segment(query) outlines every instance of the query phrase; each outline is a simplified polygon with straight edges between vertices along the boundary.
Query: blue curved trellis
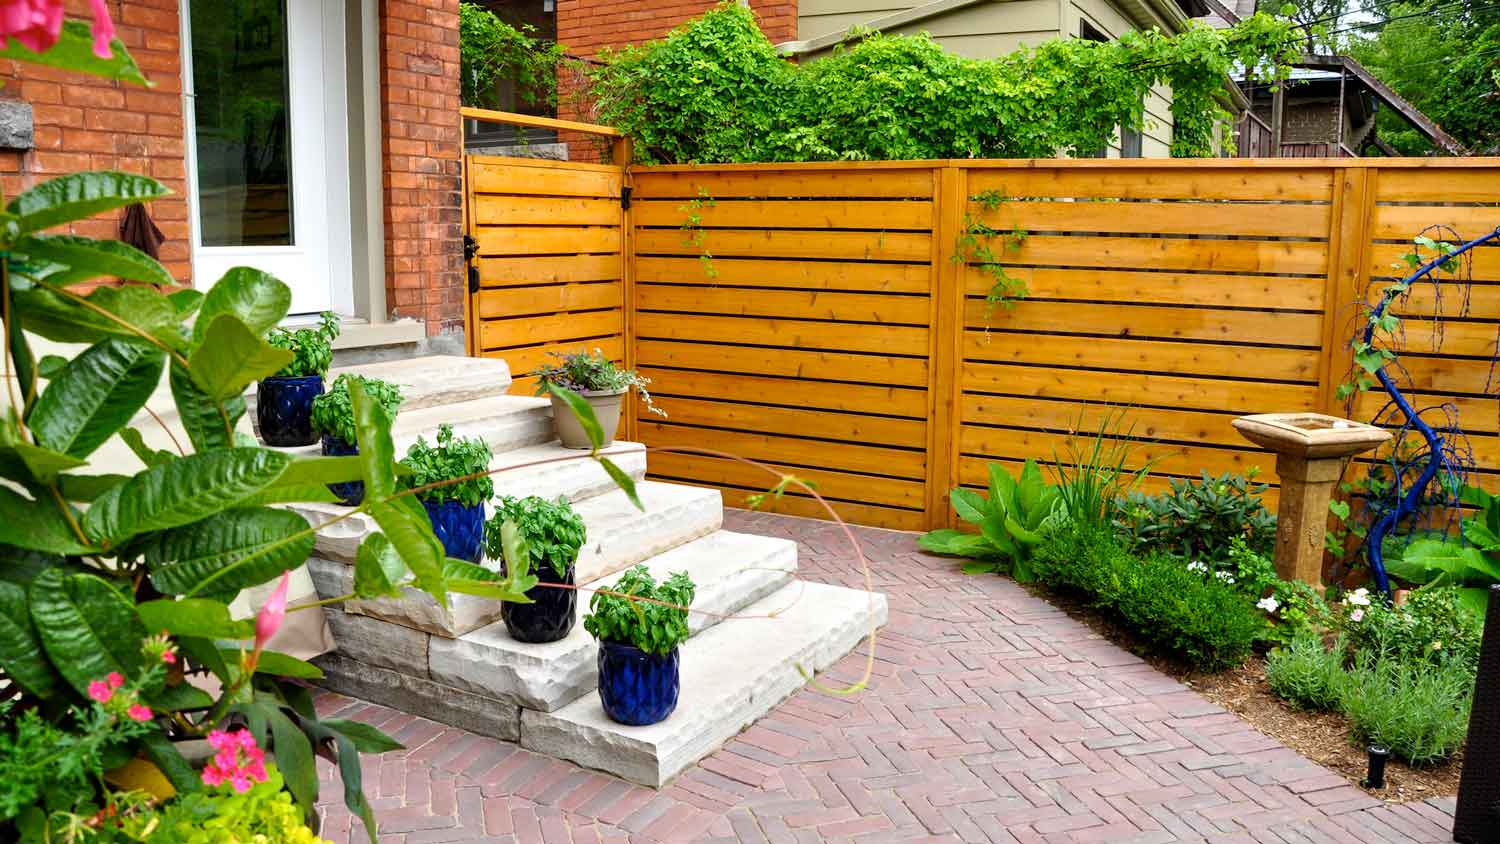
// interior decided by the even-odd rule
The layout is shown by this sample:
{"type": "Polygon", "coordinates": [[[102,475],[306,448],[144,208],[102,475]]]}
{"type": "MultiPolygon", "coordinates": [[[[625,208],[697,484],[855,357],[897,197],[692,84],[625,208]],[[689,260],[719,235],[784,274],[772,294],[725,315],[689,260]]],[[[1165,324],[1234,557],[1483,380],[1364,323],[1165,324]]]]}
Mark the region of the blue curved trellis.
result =
{"type": "MultiPolygon", "coordinates": [[[[1415,428],[1425,439],[1429,448],[1428,463],[1416,481],[1398,500],[1396,506],[1386,510],[1372,527],[1366,539],[1368,559],[1380,592],[1389,597],[1391,592],[1383,557],[1383,541],[1406,518],[1415,514],[1427,486],[1445,464],[1445,445],[1443,436],[1424,421],[1400,390],[1383,365],[1373,373],[1394,404],[1406,419],[1406,426],[1415,428]]],[[[1388,288],[1364,329],[1362,340],[1367,345],[1372,344],[1376,324],[1392,300],[1405,292],[1408,286],[1428,276],[1435,270],[1478,246],[1491,241],[1500,241],[1500,227],[1493,231],[1434,259],[1423,265],[1398,284],[1388,288]]]]}

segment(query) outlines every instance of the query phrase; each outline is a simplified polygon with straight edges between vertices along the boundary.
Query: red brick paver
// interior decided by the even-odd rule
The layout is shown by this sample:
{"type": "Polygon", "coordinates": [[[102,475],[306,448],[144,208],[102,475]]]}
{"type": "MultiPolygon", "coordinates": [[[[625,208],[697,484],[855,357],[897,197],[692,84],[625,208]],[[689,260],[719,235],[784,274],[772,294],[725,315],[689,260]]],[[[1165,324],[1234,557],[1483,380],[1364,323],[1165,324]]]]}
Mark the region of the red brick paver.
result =
{"type": "MultiPolygon", "coordinates": [[[[455,842],[681,842],[780,844],[784,842],[1219,842],[1445,842],[1451,840],[1452,798],[1389,807],[1258,731],[1002,577],[964,577],[952,562],[919,553],[912,534],[858,528],[876,588],[890,597],[890,622],[878,638],[874,676],[868,690],[844,698],[805,688],[659,793],[392,710],[329,694],[319,697],[320,708],[391,729],[407,750],[367,759],[364,778],[385,842],[404,844],[455,842]]],[[[838,529],[822,522],[730,510],[726,528],[799,540],[802,577],[857,587],[864,582],[838,529]]],[[[363,827],[342,809],[331,771],[325,770],[325,836],[341,844],[367,841],[363,827]]],[[[820,676],[831,686],[853,682],[864,672],[864,646],[820,676]]]]}

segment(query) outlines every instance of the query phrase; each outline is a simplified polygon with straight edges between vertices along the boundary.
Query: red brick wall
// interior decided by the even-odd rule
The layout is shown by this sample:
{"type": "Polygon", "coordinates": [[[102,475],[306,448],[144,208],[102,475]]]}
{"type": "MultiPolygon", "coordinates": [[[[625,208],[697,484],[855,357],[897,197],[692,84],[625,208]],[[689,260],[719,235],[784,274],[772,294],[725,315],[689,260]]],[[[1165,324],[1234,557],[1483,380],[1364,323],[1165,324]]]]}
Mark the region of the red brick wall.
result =
{"type": "MultiPolygon", "coordinates": [[[[152,176],[174,191],[173,196],[148,204],[149,212],[167,239],[161,248],[161,260],[177,279],[187,284],[190,273],[190,234],[187,214],[184,129],[181,92],[178,0],[106,0],[120,38],[155,87],[148,89],[133,84],[109,82],[77,74],[9,61],[0,62],[0,97],[28,101],[33,107],[36,149],[24,152],[0,151],[0,184],[7,199],[50,177],[80,170],[116,170],[152,176]]],[[[86,237],[118,238],[119,211],[72,225],[71,231],[86,237]]],[[[88,0],[67,0],[68,16],[91,20],[88,0]]]]}
{"type": "Polygon", "coordinates": [[[426,319],[429,335],[463,330],[464,303],[462,239],[460,104],[458,32],[458,0],[383,0],[381,11],[381,68],[387,307],[396,315],[426,319]]]}

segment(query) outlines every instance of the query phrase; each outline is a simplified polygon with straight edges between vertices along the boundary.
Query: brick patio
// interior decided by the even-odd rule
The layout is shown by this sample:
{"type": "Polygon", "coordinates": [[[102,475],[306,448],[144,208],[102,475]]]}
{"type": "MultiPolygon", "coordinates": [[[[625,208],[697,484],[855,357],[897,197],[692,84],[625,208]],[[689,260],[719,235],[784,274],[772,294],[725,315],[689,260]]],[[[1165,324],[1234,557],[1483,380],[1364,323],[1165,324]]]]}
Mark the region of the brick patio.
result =
{"type": "MultiPolygon", "coordinates": [[[[1453,798],[1389,807],[1266,736],[1002,577],[964,577],[952,562],[918,552],[911,534],[856,528],[873,568],[875,586],[891,598],[891,620],[878,641],[876,675],[869,690],[844,698],[805,689],[659,793],[502,743],[334,694],[320,697],[320,708],[377,724],[403,742],[409,750],[368,759],[364,774],[385,842],[851,842],[1449,842],[1453,798]]],[[[797,539],[804,578],[854,586],[863,585],[839,530],[828,523],[730,510],[726,528],[797,539]]],[[[341,843],[367,841],[363,828],[343,810],[331,770],[324,766],[325,837],[341,843]]],[[[822,676],[831,685],[850,682],[864,670],[863,647],[822,676]]],[[[746,629],[775,620],[741,620],[746,629]]]]}

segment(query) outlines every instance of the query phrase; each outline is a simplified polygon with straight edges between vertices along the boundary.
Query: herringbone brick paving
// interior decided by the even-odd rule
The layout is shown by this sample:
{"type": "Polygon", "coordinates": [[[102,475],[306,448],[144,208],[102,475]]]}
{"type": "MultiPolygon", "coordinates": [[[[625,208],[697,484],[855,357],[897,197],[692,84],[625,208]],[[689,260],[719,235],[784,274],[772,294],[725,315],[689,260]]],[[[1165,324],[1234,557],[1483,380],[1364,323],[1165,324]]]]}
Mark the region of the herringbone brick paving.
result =
{"type": "MultiPolygon", "coordinates": [[[[375,724],[405,743],[407,751],[366,758],[365,779],[385,843],[418,844],[449,842],[725,842],[1133,842],[1143,844],[1196,841],[1307,844],[1314,842],[1438,842],[1451,840],[1452,797],[1390,807],[1276,742],[1002,577],[964,577],[952,562],[920,553],[911,534],[856,528],[872,568],[874,587],[890,596],[890,621],[879,638],[871,688],[845,697],[805,688],[660,792],[396,711],[325,693],[319,707],[375,724]]],[[[839,530],[828,523],[731,510],[725,518],[729,529],[793,538],[800,543],[802,577],[860,587],[863,579],[839,530]]],[[[324,766],[325,836],[340,844],[367,841],[363,826],[344,811],[331,768],[324,766]]],[[[834,687],[860,677],[867,653],[863,646],[819,678],[834,687]]],[[[751,627],[777,621],[745,619],[726,622],[751,627]]]]}

